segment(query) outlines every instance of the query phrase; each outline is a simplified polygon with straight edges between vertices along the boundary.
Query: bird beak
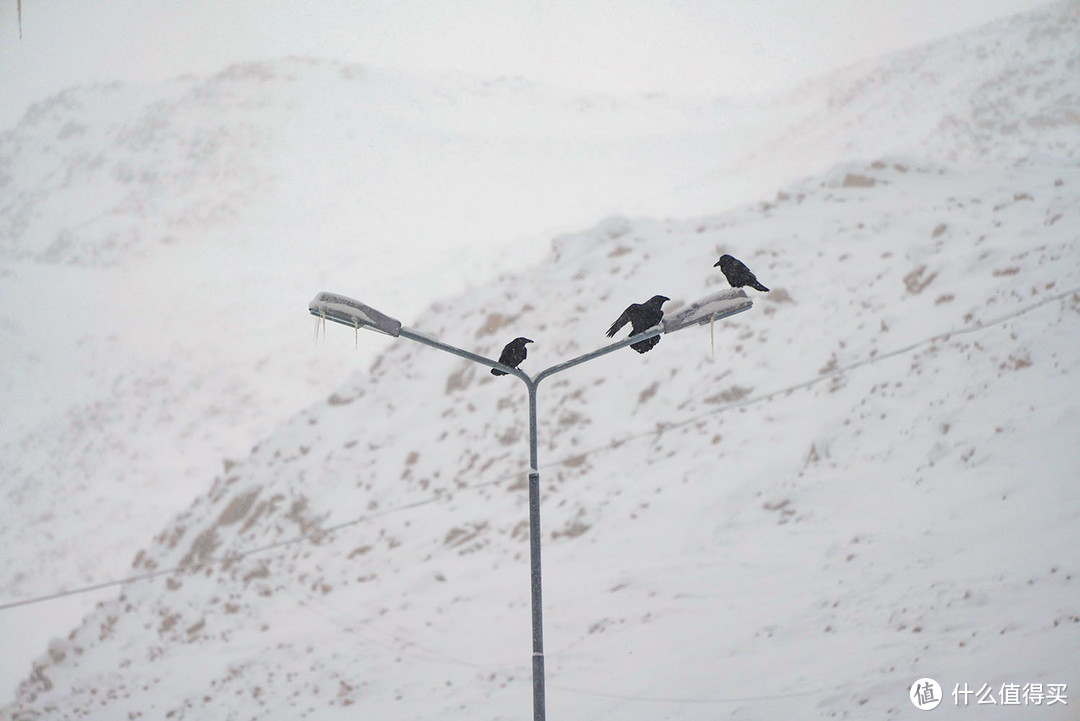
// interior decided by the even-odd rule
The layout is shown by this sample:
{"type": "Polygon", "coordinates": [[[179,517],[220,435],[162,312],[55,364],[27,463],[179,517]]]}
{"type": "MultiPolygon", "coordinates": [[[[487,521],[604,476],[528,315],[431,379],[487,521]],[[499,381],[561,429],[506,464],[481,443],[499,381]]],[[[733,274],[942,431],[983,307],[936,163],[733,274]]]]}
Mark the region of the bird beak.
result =
{"type": "Polygon", "coordinates": [[[533,343],[534,341],[530,339],[525,339],[525,343],[533,343]]]}
{"type": "Polygon", "coordinates": [[[720,261],[718,260],[714,265],[713,267],[717,267],[720,266],[720,261]]]}

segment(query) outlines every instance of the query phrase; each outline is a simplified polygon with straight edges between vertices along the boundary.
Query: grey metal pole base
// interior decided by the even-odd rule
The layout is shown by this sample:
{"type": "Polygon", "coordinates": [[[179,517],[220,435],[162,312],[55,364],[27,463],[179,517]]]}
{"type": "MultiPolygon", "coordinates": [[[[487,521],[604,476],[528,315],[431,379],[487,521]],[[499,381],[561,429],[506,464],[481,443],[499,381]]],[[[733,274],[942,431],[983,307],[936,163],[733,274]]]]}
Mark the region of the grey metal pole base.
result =
{"type": "Polygon", "coordinates": [[[532,628],[533,650],[533,697],[534,721],[544,721],[546,715],[545,708],[545,698],[542,605],[541,554],[539,479],[539,473],[534,470],[529,475],[530,545],[532,628]]]}
{"type": "Polygon", "coordinates": [[[546,717],[545,694],[545,676],[544,657],[542,653],[538,654],[534,653],[533,658],[532,670],[533,676],[533,717],[534,721],[545,721],[546,717]]]}

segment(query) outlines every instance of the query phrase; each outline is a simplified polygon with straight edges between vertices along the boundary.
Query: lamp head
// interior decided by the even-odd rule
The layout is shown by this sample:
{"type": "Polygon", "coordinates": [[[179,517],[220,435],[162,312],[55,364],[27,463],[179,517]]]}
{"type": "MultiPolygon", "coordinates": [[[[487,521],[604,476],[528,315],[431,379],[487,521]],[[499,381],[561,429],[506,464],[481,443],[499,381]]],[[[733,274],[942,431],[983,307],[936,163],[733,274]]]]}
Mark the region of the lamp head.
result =
{"type": "Polygon", "coordinates": [[[402,323],[359,301],[337,294],[321,292],[309,303],[309,313],[354,328],[366,327],[390,336],[397,337],[400,333],[402,323]]]}

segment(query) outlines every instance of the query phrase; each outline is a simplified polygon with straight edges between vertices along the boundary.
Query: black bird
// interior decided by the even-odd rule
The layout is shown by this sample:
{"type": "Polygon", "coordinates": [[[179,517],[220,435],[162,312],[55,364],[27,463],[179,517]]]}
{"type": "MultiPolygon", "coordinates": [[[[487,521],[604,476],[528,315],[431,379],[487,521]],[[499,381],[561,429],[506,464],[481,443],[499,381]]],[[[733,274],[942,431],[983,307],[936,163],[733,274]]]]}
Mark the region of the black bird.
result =
{"type": "Polygon", "coordinates": [[[748,286],[762,292],[769,292],[769,288],[760,283],[746,265],[731,255],[724,254],[713,267],[719,266],[731,286],[737,288],[748,286]]]}
{"type": "MultiPolygon", "coordinates": [[[[607,337],[613,337],[616,332],[629,322],[631,326],[631,336],[645,331],[660,323],[663,317],[662,304],[670,299],[661,295],[655,295],[643,304],[631,304],[609,328],[607,332],[607,337]]],[[[645,353],[654,347],[660,340],[660,335],[632,344],[630,347],[639,353],[645,353]]]]}
{"type": "MultiPolygon", "coordinates": [[[[499,362],[515,369],[527,356],[526,344],[534,342],[532,340],[519,336],[505,346],[499,358],[499,362]]],[[[492,367],[491,371],[492,375],[499,376],[507,375],[507,373],[492,367]]]]}

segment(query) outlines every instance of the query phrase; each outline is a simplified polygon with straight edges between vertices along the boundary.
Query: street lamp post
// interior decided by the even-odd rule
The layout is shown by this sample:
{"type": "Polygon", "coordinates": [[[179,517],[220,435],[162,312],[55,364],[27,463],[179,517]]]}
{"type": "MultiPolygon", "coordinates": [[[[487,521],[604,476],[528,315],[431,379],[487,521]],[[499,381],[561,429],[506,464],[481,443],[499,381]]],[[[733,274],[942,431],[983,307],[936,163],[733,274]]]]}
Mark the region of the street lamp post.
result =
{"type": "Polygon", "coordinates": [[[741,289],[730,289],[711,295],[692,304],[648,330],[545,369],[533,377],[516,368],[508,367],[496,361],[442,342],[430,336],[403,326],[400,322],[356,300],[332,293],[320,293],[309,303],[309,312],[319,318],[352,327],[358,332],[360,328],[367,328],[395,337],[403,337],[517,377],[527,386],[529,404],[529,441],[530,445],[529,502],[532,632],[533,721],[544,721],[546,717],[542,609],[540,510],[537,417],[537,390],[540,382],[550,376],[625,347],[664,333],[670,333],[694,325],[702,325],[751,309],[752,302],[741,289]]]}

